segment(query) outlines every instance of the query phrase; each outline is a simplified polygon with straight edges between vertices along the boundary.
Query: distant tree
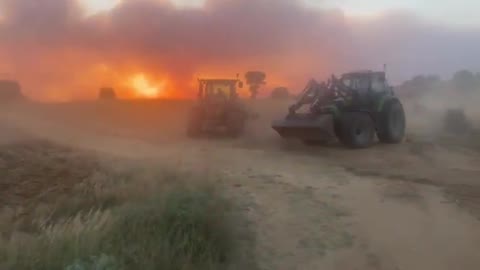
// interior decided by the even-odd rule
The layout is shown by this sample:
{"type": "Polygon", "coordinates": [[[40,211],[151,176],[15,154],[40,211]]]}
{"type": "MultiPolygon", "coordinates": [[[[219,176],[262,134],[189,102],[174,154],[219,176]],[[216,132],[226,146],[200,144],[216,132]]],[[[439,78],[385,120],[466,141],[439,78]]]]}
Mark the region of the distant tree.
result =
{"type": "Polygon", "coordinates": [[[409,96],[416,96],[434,90],[441,82],[441,78],[435,75],[418,75],[413,78],[404,82],[399,88],[400,88],[402,92],[409,96]]]}
{"type": "Polygon", "coordinates": [[[433,85],[437,83],[441,82],[441,78],[437,75],[428,75],[427,77],[426,75],[426,80],[428,81],[430,85],[433,85]]]}
{"type": "Polygon", "coordinates": [[[422,75],[418,75],[420,76],[415,76],[411,81],[411,88],[421,91],[424,90],[422,91],[428,90],[429,86],[429,82],[426,76],[422,75]]]}
{"type": "Polygon", "coordinates": [[[476,76],[470,71],[466,70],[462,70],[457,72],[453,75],[452,82],[452,83],[456,90],[463,91],[474,91],[479,86],[478,83],[476,76]]]}
{"type": "Polygon", "coordinates": [[[249,85],[251,94],[251,98],[254,99],[258,96],[258,91],[262,85],[266,84],[265,79],[266,81],[266,75],[264,72],[258,71],[250,71],[245,74],[246,83],[249,85]]]}
{"type": "Polygon", "coordinates": [[[278,87],[274,89],[273,89],[271,93],[271,97],[274,99],[288,99],[290,96],[289,90],[285,87],[278,87]]]}
{"type": "Polygon", "coordinates": [[[112,88],[104,87],[106,88],[101,88],[99,92],[99,99],[102,100],[115,100],[117,97],[114,89],[112,88]]]}

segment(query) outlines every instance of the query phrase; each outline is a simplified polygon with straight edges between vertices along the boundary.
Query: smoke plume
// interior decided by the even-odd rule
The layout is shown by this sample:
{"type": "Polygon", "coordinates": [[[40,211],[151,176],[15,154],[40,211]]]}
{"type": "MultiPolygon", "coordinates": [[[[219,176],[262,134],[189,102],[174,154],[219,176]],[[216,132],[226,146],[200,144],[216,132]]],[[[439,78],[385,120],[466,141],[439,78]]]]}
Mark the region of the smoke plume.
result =
{"type": "Polygon", "coordinates": [[[373,19],[359,20],[345,17],[341,11],[308,8],[299,0],[208,0],[203,8],[181,9],[166,0],[125,0],[110,11],[88,16],[80,0],[0,0],[0,73],[7,73],[21,82],[26,94],[36,99],[51,100],[85,99],[95,97],[99,88],[105,86],[115,87],[123,97],[135,96],[131,82],[134,75],[143,74],[151,85],[165,85],[164,95],[173,97],[190,96],[197,76],[217,77],[222,76],[234,77],[238,73],[243,74],[249,70],[266,71],[268,86],[286,85],[294,88],[301,87],[310,77],[323,78],[333,72],[340,72],[352,69],[380,69],[387,63],[391,79],[399,81],[422,72],[445,75],[463,67],[480,71],[480,50],[474,46],[480,44],[480,30],[458,30],[428,24],[413,14],[389,13],[373,19]]]}

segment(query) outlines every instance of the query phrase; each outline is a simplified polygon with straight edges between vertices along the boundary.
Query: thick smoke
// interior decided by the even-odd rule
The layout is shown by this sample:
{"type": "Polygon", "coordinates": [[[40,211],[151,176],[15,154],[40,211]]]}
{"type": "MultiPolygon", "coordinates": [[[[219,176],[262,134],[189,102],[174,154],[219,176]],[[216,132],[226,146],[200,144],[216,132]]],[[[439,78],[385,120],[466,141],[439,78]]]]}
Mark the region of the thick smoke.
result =
{"type": "Polygon", "coordinates": [[[437,73],[442,76],[461,68],[480,70],[480,51],[473,46],[480,44],[480,31],[463,31],[431,26],[410,14],[386,14],[380,18],[367,21],[356,21],[344,17],[340,11],[327,11],[305,7],[300,0],[209,0],[203,9],[179,9],[167,1],[149,0],[125,0],[111,11],[93,16],[87,16],[82,6],[76,0],[0,0],[0,13],[3,18],[0,22],[0,73],[8,73],[21,81],[28,96],[44,99],[92,98],[96,93],[96,89],[107,84],[124,90],[128,94],[126,83],[134,73],[146,73],[153,81],[168,79],[169,90],[181,95],[188,93],[196,76],[231,76],[251,70],[263,70],[267,72],[269,85],[283,84],[294,87],[301,87],[310,77],[323,78],[332,72],[339,72],[351,69],[381,69],[384,63],[388,64],[391,79],[398,81],[418,73],[437,73]]]}

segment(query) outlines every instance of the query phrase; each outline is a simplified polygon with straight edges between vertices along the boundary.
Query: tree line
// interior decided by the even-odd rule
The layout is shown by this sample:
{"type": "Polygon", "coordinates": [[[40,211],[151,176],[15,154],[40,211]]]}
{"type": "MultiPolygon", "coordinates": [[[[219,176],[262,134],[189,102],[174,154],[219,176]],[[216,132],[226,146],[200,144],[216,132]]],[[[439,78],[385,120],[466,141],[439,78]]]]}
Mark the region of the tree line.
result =
{"type": "Polygon", "coordinates": [[[480,91],[480,73],[475,73],[468,70],[460,70],[453,74],[453,76],[449,79],[445,80],[436,75],[418,75],[396,87],[399,94],[411,97],[415,97],[437,89],[447,89],[461,93],[470,93],[480,91]]]}

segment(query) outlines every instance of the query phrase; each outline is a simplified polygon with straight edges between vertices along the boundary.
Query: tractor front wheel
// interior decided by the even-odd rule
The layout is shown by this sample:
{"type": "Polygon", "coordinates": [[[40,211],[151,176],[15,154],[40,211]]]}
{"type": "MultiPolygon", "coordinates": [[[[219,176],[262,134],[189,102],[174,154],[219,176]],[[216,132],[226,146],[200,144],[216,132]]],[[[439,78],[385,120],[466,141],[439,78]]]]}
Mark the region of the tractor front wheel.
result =
{"type": "Polygon", "coordinates": [[[246,117],[242,112],[236,111],[232,111],[227,114],[226,125],[227,131],[229,135],[233,137],[237,137],[241,135],[243,133],[245,126],[246,117]]]}
{"type": "Polygon", "coordinates": [[[399,100],[395,99],[387,102],[384,107],[379,116],[378,122],[377,135],[381,143],[395,144],[400,143],[405,136],[406,122],[405,114],[404,109],[402,105],[399,100]]]}
{"type": "Polygon", "coordinates": [[[374,122],[370,115],[366,113],[356,112],[351,113],[344,113],[341,118],[339,124],[339,129],[340,141],[345,145],[349,147],[354,149],[365,148],[371,146],[374,140],[375,132],[375,127],[374,122]]]}

